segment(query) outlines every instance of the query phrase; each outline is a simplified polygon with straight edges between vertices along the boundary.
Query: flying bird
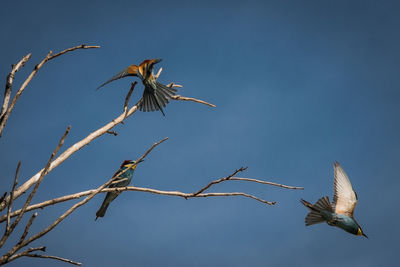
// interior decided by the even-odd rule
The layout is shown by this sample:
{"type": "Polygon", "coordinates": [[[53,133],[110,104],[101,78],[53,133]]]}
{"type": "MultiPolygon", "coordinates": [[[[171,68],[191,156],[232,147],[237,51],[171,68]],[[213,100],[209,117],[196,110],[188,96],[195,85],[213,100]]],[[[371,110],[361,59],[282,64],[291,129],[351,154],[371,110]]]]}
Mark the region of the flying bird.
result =
{"type": "Polygon", "coordinates": [[[301,203],[310,210],[305,219],[306,226],[325,222],[329,225],[338,227],[352,234],[368,238],[360,226],[353,217],[354,210],[357,204],[357,195],[353,189],[349,179],[343,169],[338,162],[334,162],[334,192],[332,205],[330,202],[328,196],[322,197],[313,205],[305,200],[301,199],[301,203]]]}
{"type": "Polygon", "coordinates": [[[175,94],[177,90],[157,82],[153,72],[154,65],[160,62],[163,59],[147,59],[138,65],[131,65],[125,69],[118,73],[110,79],[105,82],[96,89],[98,89],[113,81],[129,76],[135,76],[140,78],[144,86],[144,90],[142,99],[139,104],[139,110],[147,112],[148,111],[153,111],[160,110],[165,117],[163,109],[169,101],[175,94]]]}
{"type": "MultiPolygon", "coordinates": [[[[109,188],[123,187],[128,186],[132,179],[134,171],[136,168],[137,164],[135,161],[131,160],[125,160],[121,165],[120,169],[115,173],[113,177],[121,173],[119,177],[116,181],[121,180],[121,181],[110,185],[109,188]]],[[[96,213],[96,221],[98,217],[104,217],[105,214],[107,209],[110,204],[121,192],[108,192],[101,206],[97,212],[96,213]]]]}

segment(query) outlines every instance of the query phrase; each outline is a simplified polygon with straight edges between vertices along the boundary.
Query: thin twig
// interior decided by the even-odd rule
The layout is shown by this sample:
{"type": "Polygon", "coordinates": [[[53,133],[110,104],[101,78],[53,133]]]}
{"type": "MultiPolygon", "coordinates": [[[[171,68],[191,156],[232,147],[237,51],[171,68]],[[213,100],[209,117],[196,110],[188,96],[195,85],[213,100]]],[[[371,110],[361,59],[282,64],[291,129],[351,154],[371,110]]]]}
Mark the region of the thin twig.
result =
{"type": "Polygon", "coordinates": [[[237,169],[230,175],[226,177],[221,178],[217,180],[215,180],[211,182],[207,185],[195,193],[194,192],[194,196],[200,194],[209,188],[214,185],[222,182],[228,180],[237,174],[237,173],[245,171],[248,168],[246,167],[242,167],[238,169],[237,169]]]}
{"type": "Polygon", "coordinates": [[[7,195],[7,192],[4,192],[4,193],[0,199],[0,204],[1,202],[2,204],[5,199],[7,195]]]}
{"type": "Polygon", "coordinates": [[[23,233],[20,238],[19,242],[16,244],[18,245],[22,243],[25,239],[34,220],[37,216],[38,214],[36,211],[31,217],[28,222],[23,233]]]}
{"type": "Polygon", "coordinates": [[[251,178],[246,178],[232,177],[228,180],[246,181],[254,182],[258,183],[263,184],[280,187],[282,188],[298,190],[302,190],[305,188],[303,187],[290,186],[277,183],[260,180],[255,179],[251,178]]]}
{"type": "Polygon", "coordinates": [[[87,49],[100,48],[100,46],[88,46],[84,44],[83,44],[81,45],[80,45],[70,48],[64,50],[58,53],[51,56],[50,56],[48,60],[51,60],[68,52],[69,52],[79,49],[87,49]]]}
{"type": "Polygon", "coordinates": [[[168,137],[166,137],[161,140],[153,144],[142,156],[138,158],[135,162],[138,163],[142,162],[147,155],[157,146],[164,142],[164,141],[168,140],[168,137]]]}
{"type": "Polygon", "coordinates": [[[44,252],[46,251],[46,247],[45,246],[41,246],[41,247],[32,248],[28,248],[28,249],[20,253],[13,255],[5,260],[6,261],[2,261],[0,258],[0,265],[2,265],[6,263],[10,262],[20,257],[26,256],[28,254],[35,251],[39,251],[39,250],[44,252]]]}
{"type": "Polygon", "coordinates": [[[162,70],[163,70],[161,66],[157,73],[155,76],[154,74],[154,78],[157,80],[161,74],[162,70]]]}
{"type": "Polygon", "coordinates": [[[99,46],[91,46],[82,45],[67,49],[54,55],[52,55],[52,51],[49,51],[49,52],[46,56],[39,64],[35,65],[34,69],[32,72],[24,82],[19,89],[12,99],[11,103],[5,111],[2,111],[3,115],[3,116],[0,117],[0,138],[1,136],[4,128],[9,116],[11,113],[14,107],[20,96],[23,92],[27,86],[40,69],[46,62],[59,56],[68,52],[78,49],[99,48],[99,46]]]}
{"type": "Polygon", "coordinates": [[[186,101],[190,101],[203,104],[211,107],[217,107],[213,104],[209,103],[202,100],[200,100],[193,98],[188,97],[184,97],[180,95],[174,95],[172,98],[172,99],[177,100],[186,101]]]}
{"type": "Polygon", "coordinates": [[[82,263],[73,261],[69,259],[63,258],[56,256],[47,255],[39,254],[27,254],[23,256],[31,257],[44,258],[48,259],[52,259],[61,261],[75,265],[80,266],[82,265],[82,263]]]}
{"type": "MultiPolygon", "coordinates": [[[[0,265],[10,261],[12,257],[16,256],[15,253],[23,247],[40,238],[49,232],[57,226],[61,222],[79,207],[85,204],[93,198],[97,194],[107,187],[113,182],[121,176],[124,172],[128,170],[127,167],[125,170],[117,173],[109,180],[105,183],[96,189],[91,192],[88,197],[79,202],[75,204],[69,209],[65,212],[46,228],[40,232],[34,235],[22,242],[20,242],[12,248],[5,254],[0,258],[0,265]]],[[[166,138],[160,141],[153,144],[135,163],[138,164],[157,146],[166,140],[166,138]]],[[[21,212],[21,213],[17,219],[25,212],[26,208],[25,206],[21,212]]],[[[66,133],[62,139],[62,143],[66,136],[66,133]]],[[[39,184],[42,179],[40,179],[37,184],[39,184]]],[[[43,173],[46,173],[46,167],[45,170],[43,173]]],[[[34,189],[35,191],[36,185],[34,189]]]]}
{"type": "Polygon", "coordinates": [[[3,103],[0,113],[0,120],[1,122],[1,118],[7,110],[12,91],[12,87],[15,75],[15,74],[20,68],[24,66],[26,62],[30,59],[31,55],[30,53],[24,57],[15,65],[13,65],[11,72],[7,75],[5,91],[3,103]]]}
{"type": "MultiPolygon", "coordinates": [[[[8,205],[7,216],[7,223],[5,232],[5,236],[10,230],[10,213],[12,209],[13,197],[14,192],[17,184],[18,182],[18,174],[20,169],[21,163],[21,161],[19,161],[17,166],[13,184],[12,189],[10,193],[10,200],[8,205]]],[[[0,244],[0,248],[2,245],[3,244],[0,244]]]]}
{"type": "Polygon", "coordinates": [[[126,115],[128,111],[128,109],[129,101],[132,94],[136,85],[137,85],[137,81],[136,81],[131,84],[131,87],[129,91],[126,96],[124,104],[124,106],[123,110],[126,115]]]}
{"type": "MultiPolygon", "coordinates": [[[[30,203],[38,188],[43,179],[48,172],[49,167],[53,159],[58,152],[60,148],[63,144],[66,137],[69,132],[71,127],[69,126],[68,125],[67,129],[64,134],[57,146],[51,155],[50,158],[47,163],[37,182],[36,183],[34,188],[29,195],[20,213],[13,223],[9,229],[0,241],[0,248],[4,244],[10,234],[11,234],[22,218],[22,217],[30,203]]],[[[13,253],[9,255],[9,256],[13,254],[13,253]]]]}

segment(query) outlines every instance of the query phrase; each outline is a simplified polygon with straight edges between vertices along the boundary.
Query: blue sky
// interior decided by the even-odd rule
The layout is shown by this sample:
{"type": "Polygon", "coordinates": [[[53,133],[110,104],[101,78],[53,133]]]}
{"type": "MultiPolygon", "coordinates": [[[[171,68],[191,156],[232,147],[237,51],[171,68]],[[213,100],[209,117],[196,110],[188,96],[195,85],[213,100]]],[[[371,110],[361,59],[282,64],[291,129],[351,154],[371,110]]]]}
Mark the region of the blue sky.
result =
{"type": "MultiPolygon", "coordinates": [[[[278,203],[272,207],[244,198],[185,199],[134,192],[123,193],[112,203],[105,217],[94,222],[95,214],[104,197],[100,195],[78,210],[44,238],[31,246],[47,245],[47,254],[62,256],[83,262],[85,266],[307,266],[396,266],[399,231],[397,224],[400,218],[395,207],[400,182],[398,175],[400,140],[400,83],[399,79],[400,5],[395,1],[206,1],[196,3],[189,1],[3,1],[0,5],[0,34],[2,38],[0,54],[0,84],[4,84],[11,65],[28,53],[32,53],[32,59],[16,76],[15,89],[50,50],[56,52],[79,44],[100,45],[102,49],[73,52],[48,63],[43,67],[20,98],[0,140],[1,192],[9,190],[17,162],[22,159],[20,182],[28,179],[44,165],[68,124],[73,126],[64,149],[120,114],[126,93],[133,79],[125,78],[96,91],[97,86],[124,68],[148,58],[162,58],[163,72],[159,80],[164,83],[175,82],[184,86],[178,94],[202,99],[215,104],[215,109],[189,102],[172,102],[165,108],[166,118],[158,112],[136,114],[116,129],[118,136],[103,136],[74,155],[47,176],[33,202],[44,200],[97,187],[108,179],[125,159],[136,159],[154,142],[168,136],[169,140],[157,148],[135,172],[134,185],[164,190],[195,191],[213,179],[225,176],[241,166],[250,167],[242,176],[305,187],[305,191],[293,191],[248,183],[232,182],[216,186],[213,191],[238,191],[247,192],[278,203]],[[323,224],[305,228],[304,219],[307,211],[299,202],[300,197],[312,202],[325,195],[333,196],[333,161],[340,161],[360,198],[354,215],[370,239],[361,238],[323,224]]],[[[74,203],[69,202],[40,211],[31,233],[41,230],[74,203]]],[[[66,266],[60,262],[29,258],[14,261],[10,266],[66,266]]],[[[133,104],[142,96],[141,84],[132,95],[133,104]]]]}

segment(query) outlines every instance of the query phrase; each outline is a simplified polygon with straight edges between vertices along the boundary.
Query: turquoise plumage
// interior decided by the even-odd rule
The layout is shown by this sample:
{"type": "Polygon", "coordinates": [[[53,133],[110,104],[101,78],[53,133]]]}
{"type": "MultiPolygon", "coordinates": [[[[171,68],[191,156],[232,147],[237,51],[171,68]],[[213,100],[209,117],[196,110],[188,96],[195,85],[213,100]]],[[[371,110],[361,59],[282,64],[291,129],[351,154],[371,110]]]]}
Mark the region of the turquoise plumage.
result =
{"type": "MultiPolygon", "coordinates": [[[[124,172],[119,176],[121,180],[121,181],[110,185],[109,188],[124,187],[129,185],[132,179],[134,171],[136,168],[136,162],[131,160],[125,160],[121,165],[120,169],[113,175],[115,176],[119,173],[124,172]]],[[[97,212],[96,213],[96,221],[98,217],[104,217],[105,214],[107,209],[110,204],[121,192],[108,192],[101,206],[97,212]]]]}
{"type": "Polygon", "coordinates": [[[329,197],[326,196],[320,199],[313,205],[305,200],[301,199],[301,203],[307,207],[310,211],[305,218],[305,222],[306,226],[325,222],[329,225],[338,227],[354,235],[361,235],[367,237],[360,226],[353,217],[354,210],[357,204],[357,196],[345,172],[338,162],[334,162],[334,195],[332,205],[329,200],[329,197]]]}

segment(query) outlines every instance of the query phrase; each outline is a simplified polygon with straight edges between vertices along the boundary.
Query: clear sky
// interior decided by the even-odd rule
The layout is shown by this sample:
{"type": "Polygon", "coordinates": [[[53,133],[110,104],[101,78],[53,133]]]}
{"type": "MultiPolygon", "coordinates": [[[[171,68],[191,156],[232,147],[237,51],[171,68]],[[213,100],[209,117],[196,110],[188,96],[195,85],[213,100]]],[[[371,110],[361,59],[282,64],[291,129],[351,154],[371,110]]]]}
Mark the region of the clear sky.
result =
{"type": "MultiPolygon", "coordinates": [[[[56,52],[79,44],[100,45],[102,49],[75,51],[46,64],[20,98],[0,140],[0,192],[10,189],[17,162],[22,159],[20,182],[25,181],[42,168],[69,123],[72,127],[63,150],[120,114],[126,93],[134,78],[124,78],[96,91],[97,86],[124,68],[148,58],[162,58],[163,71],[159,80],[164,83],[174,82],[184,85],[179,94],[203,99],[217,105],[215,109],[194,103],[173,101],[165,108],[166,118],[159,112],[137,113],[116,129],[118,136],[103,136],[74,155],[47,176],[33,202],[44,200],[97,187],[111,177],[124,159],[136,159],[155,141],[168,137],[135,172],[134,185],[159,189],[192,192],[214,179],[225,176],[241,166],[250,167],[242,176],[305,187],[305,191],[293,191],[261,185],[231,181],[213,188],[217,192],[241,191],[278,203],[273,207],[248,199],[238,197],[195,199],[185,199],[135,192],[122,193],[111,205],[105,217],[94,222],[95,214],[105,195],[100,195],[78,210],[44,238],[31,246],[47,245],[47,254],[62,256],[82,262],[88,266],[398,266],[399,215],[397,205],[400,182],[398,173],[400,144],[400,32],[399,1],[87,1],[0,1],[0,86],[2,91],[11,65],[30,52],[33,58],[16,76],[15,89],[50,50],[56,52]],[[360,198],[354,216],[370,238],[357,237],[325,224],[305,227],[304,220],[308,210],[299,203],[300,197],[312,202],[325,195],[333,196],[333,162],[340,161],[360,198]]],[[[40,211],[31,232],[40,231],[75,202],[69,202],[40,211]]],[[[14,261],[11,266],[67,266],[61,262],[28,258],[14,261]]],[[[141,97],[142,89],[140,84],[132,96],[133,104],[141,97]]]]}

